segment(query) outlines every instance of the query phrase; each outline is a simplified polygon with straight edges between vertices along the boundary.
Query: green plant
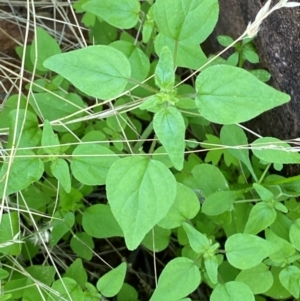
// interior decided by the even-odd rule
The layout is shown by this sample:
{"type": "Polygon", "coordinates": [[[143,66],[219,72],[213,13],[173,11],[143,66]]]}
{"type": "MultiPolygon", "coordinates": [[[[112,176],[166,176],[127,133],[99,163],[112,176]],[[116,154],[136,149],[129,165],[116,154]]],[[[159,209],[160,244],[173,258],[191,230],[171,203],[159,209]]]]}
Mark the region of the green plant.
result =
{"type": "Polygon", "coordinates": [[[234,46],[237,53],[227,60],[216,57],[207,58],[199,46],[212,32],[218,17],[218,0],[168,0],[146,1],[131,0],[115,1],[81,0],[73,5],[78,12],[84,12],[83,21],[90,30],[90,38],[96,45],[62,53],[57,41],[42,28],[38,28],[33,43],[17,50],[27,67],[36,77],[27,84],[28,98],[20,93],[7,99],[0,114],[0,128],[8,133],[8,140],[3,142],[0,189],[3,199],[0,211],[1,300],[97,300],[116,296],[119,301],[138,300],[138,287],[133,287],[128,274],[135,274],[143,284],[149,300],[200,300],[202,287],[210,296],[210,301],[253,300],[282,299],[292,296],[299,301],[300,278],[299,207],[296,198],[300,195],[299,176],[287,178],[269,171],[271,166],[280,171],[284,164],[300,164],[300,154],[290,144],[272,137],[256,137],[250,144],[242,123],[289,101],[290,97],[265,84],[267,74],[262,71],[252,73],[242,69],[245,59],[256,64],[257,56],[250,42],[263,19],[275,9],[300,5],[282,0],[271,9],[269,0],[259,13],[255,21],[236,42],[225,36],[218,39],[227,48],[234,46]],[[125,257],[144,249],[152,251],[154,259],[163,251],[166,259],[161,268],[154,260],[154,286],[148,283],[125,261],[125,257]],[[95,251],[99,242],[109,246],[125,244],[127,253],[120,253],[116,246],[112,261],[114,268],[95,251]],[[94,269],[89,263],[101,260],[109,271],[94,269]],[[219,133],[215,131],[211,123],[222,125],[219,133]]]}

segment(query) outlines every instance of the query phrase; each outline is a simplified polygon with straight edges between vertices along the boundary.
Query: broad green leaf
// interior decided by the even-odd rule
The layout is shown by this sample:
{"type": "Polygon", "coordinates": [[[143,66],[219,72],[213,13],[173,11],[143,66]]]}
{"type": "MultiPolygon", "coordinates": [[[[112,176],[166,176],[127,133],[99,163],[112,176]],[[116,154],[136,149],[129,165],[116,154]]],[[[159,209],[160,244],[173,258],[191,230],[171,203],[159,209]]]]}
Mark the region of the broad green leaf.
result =
{"type": "Polygon", "coordinates": [[[273,206],[269,203],[265,202],[261,202],[254,205],[251,210],[247,223],[245,227],[244,233],[252,234],[256,234],[270,226],[270,225],[274,223],[275,220],[277,215],[276,211],[273,206]]]}
{"type": "Polygon", "coordinates": [[[27,150],[18,150],[11,166],[8,175],[8,163],[9,162],[5,161],[1,168],[0,173],[0,195],[3,195],[4,191],[5,183],[7,175],[8,177],[8,186],[7,184],[5,195],[8,195],[24,189],[41,178],[44,171],[44,166],[41,160],[35,156],[34,152],[27,150]]]}
{"type": "Polygon", "coordinates": [[[217,166],[223,154],[224,154],[224,161],[228,167],[231,163],[229,165],[227,164],[226,155],[226,150],[223,146],[221,141],[219,137],[209,134],[205,134],[206,139],[201,143],[201,147],[202,147],[209,150],[206,154],[205,159],[205,163],[210,162],[214,165],[217,166]]]}
{"type": "Polygon", "coordinates": [[[12,294],[6,293],[5,295],[1,295],[0,297],[0,301],[4,301],[11,300],[13,296],[12,294]]]}
{"type": "Polygon", "coordinates": [[[146,16],[146,19],[143,24],[142,33],[142,39],[143,43],[148,43],[150,39],[154,28],[153,9],[154,8],[152,5],[148,12],[146,16]]]}
{"type": "MultiPolygon", "coordinates": [[[[91,40],[95,41],[95,44],[108,45],[112,42],[118,39],[118,29],[103,20],[100,19],[90,13],[86,13],[86,15],[88,14],[94,17],[95,17],[95,21],[93,25],[90,29],[89,35],[91,40]]],[[[83,16],[82,22],[84,21],[84,17],[83,16]]],[[[87,27],[91,27],[89,26],[87,25],[87,27]]]]}
{"type": "Polygon", "coordinates": [[[184,229],[188,237],[189,243],[191,247],[194,251],[200,255],[204,253],[205,251],[211,247],[210,241],[209,240],[206,235],[203,234],[198,231],[190,225],[188,223],[184,223],[183,226],[184,229]]]}
{"type": "Polygon", "coordinates": [[[73,226],[75,222],[75,217],[73,213],[71,212],[66,212],[62,217],[62,214],[58,211],[57,211],[54,216],[55,218],[53,222],[52,223],[52,229],[50,239],[50,244],[52,247],[56,245],[63,236],[70,231],[70,230],[73,226]]]}
{"type": "Polygon", "coordinates": [[[273,200],[275,197],[274,204],[275,208],[280,211],[285,213],[289,212],[287,208],[291,203],[295,203],[295,200],[287,200],[293,197],[298,197],[300,194],[297,190],[299,189],[297,188],[293,189],[292,187],[296,183],[292,183],[293,181],[292,177],[287,180],[287,182],[283,177],[276,175],[272,174],[274,175],[267,176],[265,179],[264,184],[268,184],[267,189],[265,188],[264,187],[265,191],[269,191],[269,195],[271,193],[273,197],[269,197],[269,200],[273,200]],[[291,179],[291,185],[287,184],[291,179]],[[282,201],[286,201],[285,204],[281,203],[282,201]],[[276,176],[274,177],[275,181],[273,181],[273,176],[276,176]],[[281,181],[282,179],[282,185],[281,183],[280,185],[281,181]],[[279,177],[277,180],[277,176],[279,177]],[[280,205],[277,204],[280,203],[280,205]]]}
{"type": "Polygon", "coordinates": [[[211,301],[235,301],[239,300],[248,301],[255,301],[255,298],[249,287],[245,284],[240,282],[235,281],[231,281],[224,284],[220,284],[215,287],[211,295],[210,300],[211,301]]]}
{"type": "MultiPolygon", "coordinates": [[[[82,208],[82,204],[83,194],[78,190],[72,187],[71,187],[69,192],[68,192],[64,189],[60,189],[59,194],[60,202],[59,204],[61,209],[67,211],[73,211],[82,208]]],[[[66,176],[70,177],[69,169],[64,171],[69,173],[66,176]]],[[[68,180],[64,179],[63,178],[62,182],[68,182],[68,180]]],[[[87,188],[92,190],[92,187],[87,188]]],[[[58,176],[61,176],[65,174],[61,173],[63,174],[58,176]]],[[[50,168],[51,170],[51,165],[50,168]]]]}
{"type": "Polygon", "coordinates": [[[70,278],[64,277],[55,281],[51,287],[53,289],[48,293],[49,295],[46,301],[51,301],[55,300],[60,301],[59,298],[62,300],[83,301],[85,300],[83,292],[79,285],[77,284],[75,280],[74,280],[70,278]],[[55,292],[55,294],[51,292],[51,291],[55,292]]]}
{"type": "Polygon", "coordinates": [[[12,212],[10,213],[6,213],[2,214],[0,226],[0,254],[11,255],[19,255],[21,251],[21,242],[17,242],[14,240],[19,240],[19,237],[14,238],[19,232],[20,231],[19,226],[19,217],[17,212],[12,212]]]}
{"type": "Polygon", "coordinates": [[[36,35],[33,42],[31,47],[30,48],[30,54],[32,62],[32,63],[36,63],[36,68],[40,71],[48,71],[46,70],[48,69],[43,66],[43,62],[48,58],[54,55],[61,53],[60,47],[59,46],[56,40],[44,29],[40,27],[39,26],[36,30],[36,35]]]}
{"type": "Polygon", "coordinates": [[[124,262],[119,265],[119,266],[112,270],[107,273],[100,278],[97,283],[97,288],[100,292],[100,293],[106,297],[112,297],[116,295],[120,290],[124,282],[125,277],[127,268],[127,266],[125,262],[124,262]]]}
{"type": "Polygon", "coordinates": [[[93,255],[93,251],[94,245],[92,237],[85,232],[78,232],[77,231],[76,236],[72,236],[70,243],[70,246],[72,250],[77,256],[89,261],[92,259],[93,255]]]}
{"type": "Polygon", "coordinates": [[[260,80],[260,81],[265,82],[269,81],[271,77],[271,75],[267,70],[261,69],[253,69],[255,70],[250,70],[251,75],[252,74],[260,80]]]}
{"type": "Polygon", "coordinates": [[[166,215],[174,201],[176,194],[176,182],[173,175],[163,163],[140,156],[131,156],[117,161],[111,167],[108,174],[106,184],[107,196],[112,212],[123,231],[128,249],[133,250],[138,246],[148,232],[166,215]]]}
{"type": "Polygon", "coordinates": [[[0,280],[1,280],[5,279],[9,277],[9,272],[6,270],[2,268],[0,268],[0,280]]]}
{"type": "Polygon", "coordinates": [[[225,46],[223,47],[227,47],[235,41],[229,36],[225,35],[219,35],[217,38],[218,41],[220,45],[225,46]]]}
{"type": "MultiPolygon", "coordinates": [[[[284,204],[278,201],[275,201],[274,204],[274,208],[278,211],[285,213],[288,213],[289,210],[287,208],[284,204]]],[[[283,193],[282,195],[284,195],[283,193]]]]}
{"type": "Polygon", "coordinates": [[[299,240],[300,234],[300,219],[297,219],[291,226],[290,228],[289,235],[290,240],[293,246],[299,251],[300,251],[300,238],[299,240]]]}
{"type": "Polygon", "coordinates": [[[194,178],[197,183],[197,189],[201,189],[203,193],[204,197],[207,197],[215,192],[219,191],[220,190],[228,190],[229,188],[228,184],[224,176],[220,170],[216,167],[212,165],[208,164],[198,164],[192,169],[192,173],[194,178]]]}
{"type": "Polygon", "coordinates": [[[201,72],[196,81],[196,89],[197,91],[196,104],[202,116],[212,122],[220,124],[230,124],[243,122],[251,119],[270,109],[283,104],[290,100],[290,96],[278,91],[271,87],[263,83],[250,73],[243,69],[227,65],[214,65],[201,72]]]}
{"type": "Polygon", "coordinates": [[[199,68],[207,62],[207,58],[199,45],[200,44],[187,44],[186,41],[176,41],[162,33],[159,33],[155,40],[155,52],[159,55],[163,47],[167,46],[171,51],[174,57],[175,63],[176,66],[188,68],[195,70],[199,68]]]}
{"type": "Polygon", "coordinates": [[[123,151],[124,147],[124,143],[122,141],[124,137],[121,134],[115,133],[111,136],[111,139],[113,146],[116,150],[118,152],[119,152],[123,151]]]}
{"type": "MultiPolygon", "coordinates": [[[[265,239],[270,242],[275,246],[273,252],[269,256],[270,260],[278,266],[284,264],[284,265],[294,256],[296,256],[296,250],[293,245],[289,242],[288,237],[286,239],[281,236],[282,232],[278,231],[278,226],[274,227],[275,222],[270,228],[265,229],[265,239]]],[[[282,221],[283,220],[278,220],[277,223],[282,221]]]]}
{"type": "Polygon", "coordinates": [[[128,82],[131,72],[130,63],[123,53],[110,46],[96,45],[53,56],[44,62],[44,66],[61,75],[71,82],[72,84],[83,92],[91,96],[106,100],[113,98],[122,93],[128,82]]]}
{"type": "Polygon", "coordinates": [[[273,276],[271,272],[269,271],[269,267],[262,263],[254,267],[249,269],[243,270],[238,274],[235,280],[239,282],[243,282],[244,284],[248,285],[251,290],[253,294],[261,294],[269,290],[271,287],[273,283],[273,276]]]}
{"type": "MultiPolygon", "coordinates": [[[[287,178],[282,177],[278,175],[273,175],[274,178],[275,176],[275,181],[279,180],[280,182],[281,180],[283,181],[281,185],[281,182],[279,183],[281,187],[290,192],[300,192],[300,181],[298,177],[299,176],[292,177],[287,179],[287,178]]],[[[271,177],[270,175],[269,177],[271,177]]]]}
{"type": "Polygon", "coordinates": [[[48,195],[47,195],[43,192],[35,185],[30,185],[22,191],[23,196],[19,201],[19,206],[21,207],[23,206],[28,208],[28,210],[33,211],[45,212],[46,205],[53,201],[53,199],[48,195]],[[35,200],[39,200],[38,202],[35,200]]]}
{"type": "Polygon", "coordinates": [[[275,251],[273,244],[257,236],[249,234],[239,234],[241,233],[232,235],[228,238],[225,244],[226,255],[228,260],[230,264],[237,268],[242,270],[247,269],[254,267],[259,264],[267,257],[275,251]]]}
{"type": "Polygon", "coordinates": [[[210,280],[213,284],[217,284],[218,282],[218,260],[216,256],[214,255],[210,255],[208,256],[204,256],[204,263],[206,271],[207,274],[210,280]]]}
{"type": "Polygon", "coordinates": [[[299,298],[300,288],[300,284],[299,286],[300,280],[300,269],[296,266],[288,266],[280,272],[279,277],[281,283],[294,297],[295,298],[299,298]]]}
{"type": "Polygon", "coordinates": [[[84,287],[84,286],[88,279],[87,278],[87,273],[85,268],[80,258],[76,258],[70,265],[67,269],[64,275],[64,277],[67,277],[75,280],[80,287],[84,287]]]}
{"type": "Polygon", "coordinates": [[[69,168],[68,164],[64,159],[58,158],[57,159],[52,162],[51,161],[50,168],[52,173],[54,177],[58,180],[59,184],[63,187],[66,192],[69,193],[71,190],[71,180],[69,168]]]}
{"type": "Polygon", "coordinates": [[[264,293],[264,295],[269,296],[274,300],[283,300],[288,299],[291,295],[282,285],[279,278],[279,275],[282,270],[282,267],[278,267],[272,266],[270,269],[271,272],[273,276],[274,281],[272,286],[268,291],[264,293]]]}
{"type": "Polygon", "coordinates": [[[31,51],[32,43],[31,45],[23,46],[17,46],[15,49],[16,53],[21,60],[24,61],[24,69],[30,71],[28,72],[33,72],[34,68],[34,65],[31,58],[31,51]],[[23,60],[24,51],[25,49],[25,56],[23,60]]]}
{"type": "Polygon", "coordinates": [[[162,251],[168,247],[170,242],[171,230],[162,228],[156,225],[153,229],[148,232],[142,242],[143,246],[152,251],[158,252],[162,251]]]}
{"type": "Polygon", "coordinates": [[[181,113],[174,107],[168,106],[167,108],[163,108],[158,112],[154,116],[153,124],[154,130],[159,140],[167,151],[170,158],[174,166],[178,170],[183,169],[185,141],[184,143],[185,131],[185,125],[183,117],[181,113]]]}
{"type": "Polygon", "coordinates": [[[44,124],[42,137],[41,144],[43,148],[43,153],[49,154],[58,155],[60,150],[60,143],[58,137],[58,135],[54,133],[49,121],[45,119],[44,124]]]}
{"type": "Polygon", "coordinates": [[[272,192],[264,187],[265,186],[263,186],[259,184],[255,183],[254,182],[253,187],[259,195],[262,200],[265,201],[272,201],[274,198],[274,196],[272,192]]]}
{"type": "Polygon", "coordinates": [[[138,293],[134,287],[126,283],[124,283],[120,291],[117,296],[117,300],[120,301],[138,301],[138,293]]]}
{"type": "Polygon", "coordinates": [[[252,150],[255,156],[261,160],[270,163],[289,164],[293,164],[298,163],[299,165],[300,159],[300,154],[294,150],[290,145],[276,138],[270,137],[265,137],[255,140],[252,144],[252,150]]]}
{"type": "MultiPolygon", "coordinates": [[[[195,104],[195,100],[190,98],[182,97],[184,98],[179,98],[177,103],[176,104],[177,107],[183,109],[190,110],[190,109],[192,110],[197,108],[195,104]]],[[[181,89],[184,91],[183,93],[187,93],[191,92],[192,94],[194,91],[195,90],[191,87],[193,86],[189,86],[188,85],[186,90],[185,88],[186,86],[184,85],[180,86],[179,88],[181,87],[185,89],[181,89]]],[[[193,121],[196,120],[200,123],[199,124],[203,121],[201,119],[201,122],[198,118],[194,118],[193,121]]],[[[179,89],[178,93],[182,93],[181,91],[179,89]]]]}
{"type": "MultiPolygon", "coordinates": [[[[93,130],[91,131],[90,131],[81,138],[81,141],[84,142],[89,142],[93,141],[99,143],[101,143],[101,145],[106,147],[109,148],[109,141],[107,141],[106,135],[101,131],[97,130],[93,130]]],[[[107,121],[109,119],[108,117],[107,121]]]]}
{"type": "Polygon", "coordinates": [[[238,233],[243,233],[245,226],[247,222],[250,211],[252,207],[253,206],[249,203],[248,202],[244,203],[241,203],[235,204],[235,209],[230,213],[232,217],[232,224],[230,227],[232,230],[231,234],[238,233]]]}
{"type": "Polygon", "coordinates": [[[228,148],[227,151],[233,155],[236,158],[245,164],[248,169],[256,182],[257,178],[252,167],[251,161],[250,161],[249,157],[249,153],[248,149],[244,149],[241,147],[249,145],[248,144],[248,140],[246,135],[244,131],[238,126],[234,124],[230,124],[232,125],[224,125],[221,130],[220,135],[221,143],[227,146],[232,146],[235,148],[228,148]]]}
{"type": "Polygon", "coordinates": [[[161,51],[160,54],[159,60],[155,70],[155,83],[157,87],[164,91],[170,91],[174,87],[175,81],[175,69],[173,56],[170,50],[167,46],[164,46],[161,51]]]}
{"type": "Polygon", "coordinates": [[[166,229],[170,229],[178,227],[185,221],[190,220],[196,216],[200,209],[200,203],[194,191],[188,187],[180,183],[177,183],[177,192],[175,200],[168,212],[166,216],[158,223],[159,226],[166,229]]]}
{"type": "MultiPolygon", "coordinates": [[[[141,82],[146,78],[149,72],[150,68],[150,64],[149,59],[145,53],[133,43],[132,43],[125,41],[119,40],[110,44],[110,46],[115,48],[124,54],[128,59],[131,66],[131,78],[141,82]]],[[[132,83],[128,83],[128,85],[126,89],[131,87],[136,86],[136,82],[132,83]]],[[[135,91],[134,89],[133,94],[135,91]]]]}
{"type": "Polygon", "coordinates": [[[165,148],[163,146],[159,146],[158,149],[157,147],[153,153],[153,157],[158,161],[162,162],[165,166],[169,168],[173,167],[173,165],[167,153],[166,152],[165,148]]]}
{"type": "Polygon", "coordinates": [[[146,100],[139,105],[139,109],[142,110],[147,110],[152,112],[156,112],[159,111],[162,100],[161,98],[161,94],[155,94],[147,98],[146,99],[146,100]]]}
{"type": "Polygon", "coordinates": [[[213,216],[221,214],[227,211],[232,211],[234,208],[233,204],[238,195],[238,193],[234,191],[218,191],[208,196],[205,200],[202,207],[202,212],[207,215],[209,216],[213,216]]]}
{"type": "Polygon", "coordinates": [[[83,9],[103,19],[108,23],[118,28],[123,29],[128,29],[134,27],[137,23],[139,19],[140,6],[140,2],[137,0],[124,0],[120,1],[102,0],[100,1],[96,0],[92,0],[81,6],[83,9]]]}
{"type": "Polygon", "coordinates": [[[13,299],[17,300],[22,298],[23,296],[24,291],[26,287],[26,285],[28,278],[24,276],[17,279],[15,279],[11,280],[4,285],[4,291],[10,291],[12,295],[13,299]]]}
{"type": "Polygon", "coordinates": [[[255,64],[259,63],[259,57],[254,48],[253,45],[249,44],[248,44],[244,46],[242,52],[242,57],[244,58],[253,64],[255,64]]]}
{"type": "Polygon", "coordinates": [[[42,130],[38,127],[38,121],[36,115],[30,111],[26,111],[22,109],[20,110],[14,110],[10,112],[8,116],[9,126],[9,132],[8,147],[12,146],[14,134],[17,125],[16,134],[16,138],[15,143],[18,142],[18,147],[28,147],[32,146],[33,147],[39,145],[42,134],[42,130]]]}
{"type": "MultiPolygon", "coordinates": [[[[45,119],[52,121],[59,119],[64,118],[63,123],[67,122],[75,118],[79,118],[83,115],[82,113],[76,114],[75,117],[65,118],[66,117],[73,114],[78,111],[82,110],[84,107],[84,103],[81,98],[77,94],[71,93],[67,94],[60,92],[56,92],[56,94],[48,93],[36,93],[31,95],[29,99],[30,104],[34,109],[39,117],[44,120],[45,119]]],[[[81,123],[79,122],[77,123],[66,124],[65,127],[58,123],[52,126],[53,130],[61,132],[67,132],[69,128],[70,130],[74,130],[80,127],[81,123]]]]}
{"type": "Polygon", "coordinates": [[[97,301],[101,300],[101,296],[96,287],[92,284],[88,282],[85,285],[86,290],[84,292],[84,301],[97,301]]]}
{"type": "Polygon", "coordinates": [[[8,117],[10,112],[17,109],[18,107],[19,111],[20,113],[21,111],[20,110],[25,110],[26,108],[27,99],[26,98],[24,95],[21,95],[20,100],[18,94],[13,94],[7,98],[2,104],[0,114],[0,128],[4,128],[9,127],[9,119],[8,117]]]}
{"type": "Polygon", "coordinates": [[[53,283],[55,274],[56,272],[54,266],[32,265],[26,269],[26,272],[32,277],[27,277],[26,289],[24,290],[23,299],[21,300],[32,301],[42,301],[46,300],[47,296],[48,296],[45,290],[41,289],[42,285],[44,286],[48,286],[48,287],[53,283]],[[39,281],[39,285],[36,285],[37,281],[39,281]]]}
{"type": "Polygon", "coordinates": [[[214,28],[217,22],[219,9],[217,0],[204,0],[200,1],[186,0],[156,0],[154,8],[154,17],[160,32],[176,41],[183,41],[184,39],[186,45],[191,44],[199,44],[207,38],[214,28]]]}
{"type": "Polygon", "coordinates": [[[289,233],[291,226],[293,222],[292,221],[286,214],[282,214],[281,212],[277,212],[277,216],[275,221],[270,227],[271,230],[277,235],[281,237],[287,241],[289,241],[289,233]]]}
{"type": "Polygon", "coordinates": [[[158,284],[150,300],[151,301],[158,301],[165,300],[176,301],[180,299],[185,297],[191,293],[200,285],[201,279],[201,275],[199,269],[192,260],[183,257],[179,257],[172,260],[166,265],[161,274],[158,280],[158,284]]]}
{"type": "Polygon", "coordinates": [[[227,60],[227,64],[233,66],[237,66],[239,61],[239,58],[240,56],[238,52],[235,52],[233,53],[229,56],[227,60]]]}
{"type": "Polygon", "coordinates": [[[84,211],[82,219],[82,226],[86,233],[93,237],[98,238],[106,238],[118,236],[122,237],[123,233],[119,225],[113,215],[111,209],[108,205],[100,204],[95,205],[91,206],[84,211]]]}
{"type": "Polygon", "coordinates": [[[75,178],[80,182],[87,185],[101,185],[105,184],[108,171],[112,164],[118,160],[118,158],[115,153],[110,150],[106,147],[96,144],[82,144],[77,146],[74,150],[72,154],[71,170],[75,178]]]}

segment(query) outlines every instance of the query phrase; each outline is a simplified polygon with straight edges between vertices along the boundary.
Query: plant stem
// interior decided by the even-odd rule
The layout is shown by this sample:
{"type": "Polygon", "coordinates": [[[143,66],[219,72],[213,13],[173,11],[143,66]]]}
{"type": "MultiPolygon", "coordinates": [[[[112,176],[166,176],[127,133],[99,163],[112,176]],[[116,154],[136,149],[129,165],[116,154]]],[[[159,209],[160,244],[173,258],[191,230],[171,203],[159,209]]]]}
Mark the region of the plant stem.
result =
{"type": "Polygon", "coordinates": [[[271,163],[269,164],[268,165],[264,171],[258,182],[260,185],[261,183],[265,177],[267,172],[269,169],[271,165],[271,163]]]}
{"type": "Polygon", "coordinates": [[[129,78],[128,81],[129,82],[133,83],[134,85],[138,85],[139,87],[143,87],[144,89],[156,94],[160,92],[156,89],[147,84],[141,82],[132,78],[129,78]]]}
{"type": "Polygon", "coordinates": [[[154,151],[154,149],[156,145],[157,141],[155,140],[153,140],[151,146],[149,150],[149,154],[152,154],[154,151]]]}
{"type": "Polygon", "coordinates": [[[133,152],[136,153],[138,152],[140,147],[144,144],[145,140],[149,137],[153,130],[153,122],[150,122],[150,123],[144,131],[142,135],[140,140],[135,144],[133,148],[133,152]]]}

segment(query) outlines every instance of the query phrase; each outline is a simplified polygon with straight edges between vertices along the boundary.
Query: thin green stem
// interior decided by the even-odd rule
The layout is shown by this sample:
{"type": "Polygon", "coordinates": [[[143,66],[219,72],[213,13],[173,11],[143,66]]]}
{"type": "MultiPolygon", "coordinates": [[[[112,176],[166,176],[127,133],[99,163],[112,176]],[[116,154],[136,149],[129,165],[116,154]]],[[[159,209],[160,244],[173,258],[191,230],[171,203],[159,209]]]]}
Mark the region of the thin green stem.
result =
{"type": "Polygon", "coordinates": [[[149,150],[149,154],[152,154],[154,151],[155,147],[157,143],[157,140],[153,140],[151,146],[149,150]]]}
{"type": "Polygon", "coordinates": [[[239,159],[239,164],[241,172],[245,182],[246,183],[248,184],[247,178],[244,171],[241,161],[239,159]]]}
{"type": "Polygon", "coordinates": [[[174,65],[176,65],[176,62],[175,64],[178,50],[178,41],[175,42],[174,53],[174,65]]]}
{"type": "Polygon", "coordinates": [[[240,200],[234,201],[234,204],[244,203],[257,202],[262,201],[259,199],[249,199],[245,200],[240,200]]]}
{"type": "Polygon", "coordinates": [[[144,143],[147,138],[149,137],[153,130],[153,122],[151,121],[150,123],[144,131],[142,135],[140,140],[134,145],[133,150],[134,153],[138,153],[138,152],[140,148],[144,143]]]}
{"type": "Polygon", "coordinates": [[[264,171],[258,182],[260,185],[261,183],[265,177],[267,172],[268,172],[269,169],[271,165],[271,163],[269,164],[268,165],[264,171]]]}
{"type": "Polygon", "coordinates": [[[298,181],[300,181],[300,175],[296,175],[298,176],[295,176],[287,178],[272,182],[268,183],[265,183],[266,186],[275,185],[281,185],[288,184],[298,181]]]}
{"type": "Polygon", "coordinates": [[[130,78],[129,77],[128,82],[134,83],[132,84],[137,85],[144,88],[144,89],[149,91],[155,94],[159,93],[159,90],[154,88],[147,84],[141,82],[132,78],[130,78]]]}

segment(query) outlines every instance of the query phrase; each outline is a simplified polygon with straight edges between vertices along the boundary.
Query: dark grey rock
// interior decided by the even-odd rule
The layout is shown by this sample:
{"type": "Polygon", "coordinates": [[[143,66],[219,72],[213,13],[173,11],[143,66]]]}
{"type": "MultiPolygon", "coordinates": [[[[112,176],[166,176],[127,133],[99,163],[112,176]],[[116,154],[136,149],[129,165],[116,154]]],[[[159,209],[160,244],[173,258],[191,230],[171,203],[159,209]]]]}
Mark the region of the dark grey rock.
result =
{"type": "MultiPolygon", "coordinates": [[[[291,95],[291,100],[288,104],[274,109],[263,114],[247,125],[260,134],[266,136],[273,136],[282,139],[290,139],[300,137],[300,8],[285,8],[276,11],[264,20],[257,36],[254,41],[259,55],[261,64],[264,68],[268,69],[272,76],[271,85],[278,89],[291,95]]],[[[236,38],[243,33],[249,22],[254,20],[257,13],[266,1],[254,0],[219,0],[220,8],[220,17],[213,36],[210,40],[212,46],[216,51],[218,48],[215,37],[218,35],[225,34],[236,38]]]]}

